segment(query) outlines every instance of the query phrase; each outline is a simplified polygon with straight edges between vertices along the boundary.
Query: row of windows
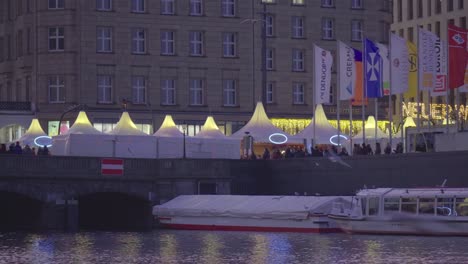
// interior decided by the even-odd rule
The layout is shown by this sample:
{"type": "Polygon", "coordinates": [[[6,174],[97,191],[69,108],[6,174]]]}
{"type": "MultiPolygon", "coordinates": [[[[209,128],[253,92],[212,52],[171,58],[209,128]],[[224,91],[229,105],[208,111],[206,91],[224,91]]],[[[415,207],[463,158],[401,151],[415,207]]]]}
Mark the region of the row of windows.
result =
{"type": "MultiPolygon", "coordinates": [[[[434,14],[441,14],[442,10],[442,4],[445,3],[447,12],[451,12],[455,10],[455,6],[454,0],[444,0],[446,1],[437,0],[397,0],[397,16],[398,22],[401,22],[403,18],[403,5],[406,1],[407,6],[406,10],[407,12],[406,16],[407,20],[411,20],[415,18],[415,15],[419,18],[423,17],[425,12],[427,17],[432,17],[433,8],[434,6],[434,14]],[[414,9],[415,5],[415,1],[416,1],[416,15],[414,9]]],[[[457,0],[457,7],[460,11],[464,9],[464,0],[457,0]]]]}
{"type": "Polygon", "coordinates": [[[28,76],[23,79],[19,78],[14,83],[9,80],[4,83],[0,83],[0,101],[15,101],[19,102],[30,101],[31,83],[31,76],[28,76]]]}
{"type": "MultiPolygon", "coordinates": [[[[100,104],[114,104],[114,98],[113,91],[114,89],[114,75],[97,75],[97,102],[100,104]]],[[[206,95],[206,80],[202,78],[193,78],[188,81],[189,101],[190,106],[203,106],[207,103],[205,101],[206,95]]],[[[63,103],[66,101],[65,92],[65,80],[63,76],[52,76],[48,78],[48,95],[49,103],[63,103]]],[[[132,98],[129,100],[134,104],[147,104],[148,76],[132,76],[131,79],[132,82],[131,89],[132,98]]],[[[160,104],[168,106],[177,105],[177,80],[172,78],[161,79],[160,86],[160,104]]],[[[234,79],[224,79],[222,82],[222,88],[223,96],[222,100],[223,106],[238,106],[239,88],[238,80],[234,79]]],[[[305,104],[305,83],[297,82],[292,83],[292,104],[305,104]]],[[[269,82],[266,87],[266,103],[275,103],[275,82],[269,82]]]]}
{"type": "MultiPolygon", "coordinates": [[[[441,22],[437,20],[434,24],[434,31],[433,28],[433,24],[427,24],[426,29],[430,31],[433,31],[436,35],[440,37],[441,33],[441,22]]],[[[407,35],[406,37],[409,41],[414,42],[415,38],[417,38],[416,33],[416,29],[412,27],[408,27],[406,31],[407,31],[407,35]]],[[[467,28],[467,18],[465,17],[460,17],[459,20],[458,26],[462,28],[467,28]]],[[[405,30],[403,29],[399,29],[398,33],[401,37],[405,37],[405,30]]],[[[454,25],[456,24],[454,19],[448,19],[446,24],[450,24],[454,25]]]]}

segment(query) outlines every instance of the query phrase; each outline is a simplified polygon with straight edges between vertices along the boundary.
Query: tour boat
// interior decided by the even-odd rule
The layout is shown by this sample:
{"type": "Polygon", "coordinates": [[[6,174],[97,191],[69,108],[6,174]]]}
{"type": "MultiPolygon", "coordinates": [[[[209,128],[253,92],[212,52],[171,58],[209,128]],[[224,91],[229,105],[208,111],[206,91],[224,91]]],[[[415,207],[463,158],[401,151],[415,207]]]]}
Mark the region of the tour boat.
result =
{"type": "Polygon", "coordinates": [[[162,227],[175,229],[200,230],[258,231],[275,232],[297,232],[320,233],[341,232],[340,228],[327,217],[334,202],[350,205],[351,197],[305,196],[255,196],[233,195],[182,195],[164,204],[153,206],[153,215],[162,227]]]}
{"type": "Polygon", "coordinates": [[[385,188],[367,189],[359,191],[350,204],[334,203],[329,218],[334,220],[344,232],[351,233],[374,234],[417,235],[454,236],[468,236],[468,188],[385,188]]]}

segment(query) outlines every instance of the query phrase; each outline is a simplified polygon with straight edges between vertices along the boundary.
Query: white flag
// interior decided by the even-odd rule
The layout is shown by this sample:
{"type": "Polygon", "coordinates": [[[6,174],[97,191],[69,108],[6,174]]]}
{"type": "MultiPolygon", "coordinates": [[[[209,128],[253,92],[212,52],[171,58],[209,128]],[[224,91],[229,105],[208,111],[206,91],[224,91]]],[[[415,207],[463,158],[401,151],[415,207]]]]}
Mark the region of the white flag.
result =
{"type": "Polygon", "coordinates": [[[387,46],[383,44],[379,43],[376,44],[379,49],[379,53],[382,59],[382,73],[383,91],[383,95],[389,95],[390,93],[390,66],[389,59],[390,61],[389,54],[389,50],[387,46]]]}
{"type": "Polygon", "coordinates": [[[434,52],[436,57],[436,77],[434,86],[431,92],[431,96],[442,96],[446,95],[447,91],[447,46],[446,42],[441,40],[438,37],[435,43],[435,48],[434,52]]]}
{"type": "Polygon", "coordinates": [[[391,76],[392,94],[400,94],[404,93],[408,90],[409,64],[409,53],[407,45],[406,40],[394,34],[391,34],[390,44],[391,66],[391,76]]]}
{"type": "Polygon", "coordinates": [[[338,65],[339,63],[339,74],[340,74],[339,78],[340,100],[350,100],[354,98],[355,90],[356,69],[355,60],[355,54],[354,49],[340,41],[338,41],[338,48],[339,54],[338,56],[339,60],[338,65]]]}
{"type": "Polygon", "coordinates": [[[434,50],[435,50],[435,44],[438,37],[433,33],[429,31],[419,28],[418,31],[418,70],[419,68],[418,76],[419,80],[420,90],[427,90],[431,91],[434,87],[436,75],[436,58],[434,50]]]}
{"type": "Polygon", "coordinates": [[[314,45],[314,64],[315,68],[314,72],[315,104],[330,103],[330,96],[331,74],[331,69],[333,61],[332,56],[330,52],[319,47],[314,45]]]}

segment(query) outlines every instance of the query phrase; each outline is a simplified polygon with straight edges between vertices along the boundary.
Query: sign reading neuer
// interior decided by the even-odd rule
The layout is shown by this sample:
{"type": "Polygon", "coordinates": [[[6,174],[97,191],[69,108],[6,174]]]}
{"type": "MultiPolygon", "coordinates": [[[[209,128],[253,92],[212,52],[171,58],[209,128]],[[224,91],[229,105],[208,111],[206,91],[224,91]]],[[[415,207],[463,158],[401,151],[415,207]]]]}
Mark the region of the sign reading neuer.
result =
{"type": "Polygon", "coordinates": [[[124,163],[123,159],[116,159],[106,158],[101,160],[101,174],[104,175],[123,175],[124,171],[124,163]]]}

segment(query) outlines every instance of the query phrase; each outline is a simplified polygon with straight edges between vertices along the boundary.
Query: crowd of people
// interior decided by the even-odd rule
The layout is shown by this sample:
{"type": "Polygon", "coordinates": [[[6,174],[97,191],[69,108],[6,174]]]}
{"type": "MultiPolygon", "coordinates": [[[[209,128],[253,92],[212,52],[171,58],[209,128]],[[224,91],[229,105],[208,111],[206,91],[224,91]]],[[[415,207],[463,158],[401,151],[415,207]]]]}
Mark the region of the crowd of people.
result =
{"type": "Polygon", "coordinates": [[[50,155],[50,152],[47,146],[39,147],[36,151],[36,147],[30,147],[29,145],[25,145],[23,148],[18,141],[16,144],[15,143],[11,143],[7,149],[7,144],[1,144],[0,147],[0,154],[6,154],[27,155],[31,155],[35,156],[36,155],[45,156],[50,155]]]}

